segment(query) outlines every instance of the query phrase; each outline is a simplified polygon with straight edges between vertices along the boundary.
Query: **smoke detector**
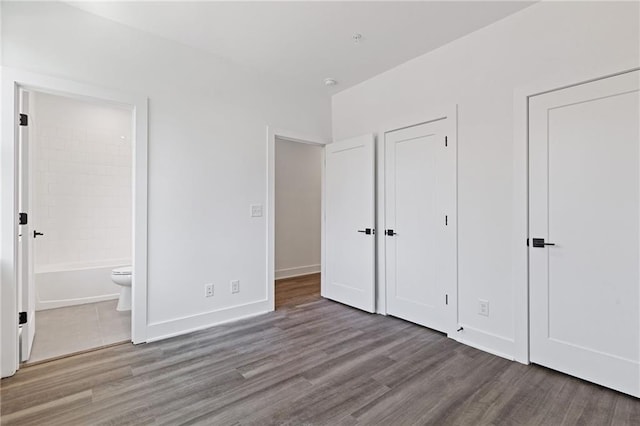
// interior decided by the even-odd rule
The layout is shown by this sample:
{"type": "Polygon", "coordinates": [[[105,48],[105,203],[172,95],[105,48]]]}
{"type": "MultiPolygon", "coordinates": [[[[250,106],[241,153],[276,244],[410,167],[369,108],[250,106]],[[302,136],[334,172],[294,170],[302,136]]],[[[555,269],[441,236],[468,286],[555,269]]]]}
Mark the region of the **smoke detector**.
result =
{"type": "Polygon", "coordinates": [[[331,78],[325,78],[324,81],[325,86],[327,86],[329,87],[337,85],[337,81],[335,79],[331,78]]]}
{"type": "Polygon", "coordinates": [[[352,37],[354,44],[358,44],[360,43],[362,38],[362,34],[358,33],[355,33],[352,37]]]}

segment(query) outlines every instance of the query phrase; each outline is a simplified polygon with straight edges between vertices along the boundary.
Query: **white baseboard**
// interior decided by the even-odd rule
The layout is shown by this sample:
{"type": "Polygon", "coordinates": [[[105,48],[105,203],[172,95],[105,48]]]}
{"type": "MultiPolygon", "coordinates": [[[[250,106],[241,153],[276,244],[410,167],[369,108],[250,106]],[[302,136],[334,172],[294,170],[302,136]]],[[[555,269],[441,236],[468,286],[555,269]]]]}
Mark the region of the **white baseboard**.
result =
{"type": "Polygon", "coordinates": [[[118,299],[119,297],[119,293],[114,294],[91,297],[72,299],[60,300],[40,301],[36,301],[36,311],[40,311],[84,304],[101,302],[104,301],[118,299]]]}
{"type": "Polygon", "coordinates": [[[275,280],[289,278],[317,273],[321,272],[321,267],[320,263],[315,265],[310,265],[291,268],[280,269],[275,271],[275,280]]]}
{"type": "Polygon", "coordinates": [[[242,305],[230,307],[215,311],[149,324],[147,328],[147,342],[151,342],[190,333],[215,326],[267,313],[272,310],[267,300],[263,300],[242,305]]]}
{"type": "Polygon", "coordinates": [[[463,324],[459,324],[463,327],[463,330],[448,336],[461,343],[506,359],[514,361],[514,356],[515,344],[514,340],[494,334],[485,332],[463,324]]]}

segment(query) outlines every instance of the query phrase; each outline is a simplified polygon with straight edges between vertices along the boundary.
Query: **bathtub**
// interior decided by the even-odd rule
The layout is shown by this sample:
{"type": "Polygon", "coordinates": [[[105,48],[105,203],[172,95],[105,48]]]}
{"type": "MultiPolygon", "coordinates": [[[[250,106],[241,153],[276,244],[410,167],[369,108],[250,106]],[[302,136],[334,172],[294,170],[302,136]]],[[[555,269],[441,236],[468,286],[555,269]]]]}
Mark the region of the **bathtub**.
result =
{"type": "Polygon", "coordinates": [[[107,261],[76,264],[67,264],[45,265],[36,267],[35,272],[36,302],[36,310],[43,310],[115,299],[119,297],[120,287],[111,281],[111,270],[117,267],[131,265],[131,259],[116,259],[107,261]]]}

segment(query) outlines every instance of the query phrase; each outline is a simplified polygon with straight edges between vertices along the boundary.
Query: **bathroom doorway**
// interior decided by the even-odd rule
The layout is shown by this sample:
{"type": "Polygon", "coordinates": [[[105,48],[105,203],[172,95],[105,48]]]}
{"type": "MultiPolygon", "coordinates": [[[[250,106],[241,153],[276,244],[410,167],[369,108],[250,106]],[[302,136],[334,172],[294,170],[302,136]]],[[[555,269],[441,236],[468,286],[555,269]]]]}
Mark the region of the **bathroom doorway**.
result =
{"type": "MultiPolygon", "coordinates": [[[[104,302],[117,303],[122,287],[115,283],[123,278],[110,279],[115,266],[129,267],[127,271],[115,271],[124,274],[130,274],[131,285],[125,298],[131,297],[130,326],[127,340],[135,344],[147,341],[147,257],[148,99],[144,96],[57,78],[18,69],[6,68],[1,75],[2,103],[1,107],[2,123],[0,182],[2,186],[0,208],[0,232],[4,235],[1,246],[2,260],[0,298],[0,377],[10,377],[28,361],[35,361],[31,356],[35,335],[43,336],[47,331],[37,330],[39,314],[60,308],[75,307],[104,302]],[[74,262],[64,261],[61,256],[73,251],[69,243],[58,253],[56,248],[49,248],[49,264],[36,270],[34,246],[46,237],[55,236],[56,231],[49,232],[39,224],[35,228],[32,213],[37,206],[33,199],[38,181],[36,174],[38,160],[31,156],[29,139],[34,135],[46,109],[30,99],[31,93],[56,96],[68,101],[81,101],[99,107],[119,109],[128,115],[131,159],[131,181],[129,230],[130,257],[118,257],[116,263],[108,250],[100,251],[104,256],[88,255],[96,245],[91,243],[84,244],[85,257],[74,262]],[[92,281],[99,274],[103,286],[109,284],[110,292],[97,295],[93,293],[64,297],[75,293],[64,293],[76,278],[82,282],[92,281]],[[63,286],[45,288],[49,290],[56,288],[58,297],[43,293],[37,296],[35,272],[52,275],[40,277],[45,284],[48,278],[60,282],[56,274],[63,274],[63,286]],[[111,281],[104,282],[105,274],[111,281]],[[59,302],[67,306],[55,305],[59,302]]],[[[61,189],[61,182],[48,182],[46,187],[62,192],[62,196],[71,197],[76,189],[86,198],[99,195],[100,190],[93,191],[89,184],[100,179],[93,177],[85,153],[68,154],[53,154],[58,163],[55,167],[64,172],[64,163],[79,163],[73,169],[83,176],[65,180],[72,183],[71,188],[61,189]]],[[[97,237],[102,231],[92,233],[87,208],[72,209],[56,201],[55,206],[47,206],[46,212],[68,219],[71,212],[84,211],[84,219],[68,220],[74,226],[70,237],[85,240],[97,237]]],[[[79,144],[84,135],[82,129],[54,132],[49,135],[54,139],[71,138],[65,147],[79,144]]],[[[81,328],[82,316],[66,315],[71,321],[57,328],[67,328],[70,333],[81,328]]],[[[98,219],[101,225],[114,226],[114,210],[98,219]]],[[[75,120],[91,129],[88,115],[75,120]]],[[[114,170],[98,165],[100,176],[114,170]]],[[[114,152],[112,148],[95,148],[96,153],[114,152]]],[[[116,334],[98,339],[101,346],[116,334]]],[[[113,198],[119,190],[112,188],[107,193],[113,198]]],[[[62,125],[67,118],[63,116],[54,125],[62,125]]],[[[97,315],[106,311],[94,305],[97,315]]],[[[76,348],[73,352],[91,350],[86,347],[76,348]]],[[[45,315],[40,326],[51,321],[45,315]]],[[[128,134],[120,132],[117,136],[121,140],[128,134]]],[[[60,139],[51,143],[62,148],[60,139]]],[[[98,122],[106,118],[106,113],[97,118],[98,122]]],[[[85,292],[93,286],[79,287],[85,292]]],[[[107,246],[118,247],[117,241],[107,246]]],[[[32,142],[34,151],[38,142],[32,142]]],[[[101,327],[108,334],[109,328],[101,327]]]]}
{"type": "Polygon", "coordinates": [[[324,148],[322,144],[275,134],[273,141],[273,195],[274,255],[273,259],[274,271],[274,309],[280,309],[301,306],[319,299],[321,290],[322,238],[322,191],[324,148]]]}
{"type": "Polygon", "coordinates": [[[133,123],[132,109],[127,106],[30,90],[23,93],[28,99],[28,149],[20,153],[27,156],[20,163],[28,172],[20,174],[20,194],[27,190],[29,217],[29,230],[19,235],[19,245],[30,244],[30,254],[26,263],[20,262],[21,276],[30,281],[35,298],[32,348],[25,341],[21,346],[20,358],[23,363],[39,362],[114,344],[131,341],[131,280],[133,223],[132,219],[133,157],[132,143],[133,123]]]}

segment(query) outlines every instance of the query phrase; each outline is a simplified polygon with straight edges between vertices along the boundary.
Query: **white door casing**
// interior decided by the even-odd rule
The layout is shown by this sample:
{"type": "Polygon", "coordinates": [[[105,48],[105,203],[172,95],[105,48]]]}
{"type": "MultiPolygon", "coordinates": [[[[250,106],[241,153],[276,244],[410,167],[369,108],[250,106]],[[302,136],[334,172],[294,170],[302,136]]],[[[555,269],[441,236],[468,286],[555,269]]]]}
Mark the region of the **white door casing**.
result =
{"type": "Polygon", "coordinates": [[[455,147],[449,144],[447,118],[437,120],[385,133],[385,230],[385,257],[387,313],[444,332],[451,332],[456,320],[456,310],[453,297],[456,290],[456,234],[455,230],[456,166],[455,147]]]}
{"type": "Polygon", "coordinates": [[[530,361],[636,396],[640,396],[640,148],[640,72],[635,71],[531,97],[529,103],[529,169],[530,361]],[[544,239],[545,246],[533,248],[533,238],[544,239]]]}
{"type": "Polygon", "coordinates": [[[20,122],[18,140],[19,157],[18,166],[18,210],[16,214],[21,213],[25,215],[27,223],[18,225],[18,257],[17,261],[18,267],[18,297],[19,311],[26,314],[27,321],[18,327],[22,328],[19,334],[20,360],[24,362],[29,359],[35,335],[35,286],[33,268],[34,231],[32,226],[33,214],[31,207],[31,178],[30,174],[31,150],[29,135],[29,92],[19,88],[19,113],[26,118],[27,123],[20,122]]]}
{"type": "Polygon", "coordinates": [[[375,159],[373,135],[365,135],[329,144],[325,148],[325,274],[323,292],[322,296],[369,312],[375,312],[375,159]]]}
{"type": "Polygon", "coordinates": [[[0,347],[0,376],[5,377],[13,375],[20,366],[19,362],[18,303],[18,259],[19,255],[17,218],[18,206],[18,190],[19,130],[17,112],[19,89],[32,89],[58,94],[67,94],[74,97],[96,99],[131,107],[133,116],[134,175],[133,216],[134,221],[133,250],[133,262],[134,268],[132,288],[134,309],[132,309],[132,342],[142,343],[148,340],[149,326],[147,322],[147,199],[148,101],[145,96],[125,93],[116,90],[102,88],[8,67],[2,67],[1,79],[2,91],[1,113],[3,123],[13,123],[1,127],[0,178],[2,201],[0,205],[0,230],[5,237],[0,247],[3,264],[0,272],[2,284],[0,302],[0,336],[2,340],[0,347]]]}

